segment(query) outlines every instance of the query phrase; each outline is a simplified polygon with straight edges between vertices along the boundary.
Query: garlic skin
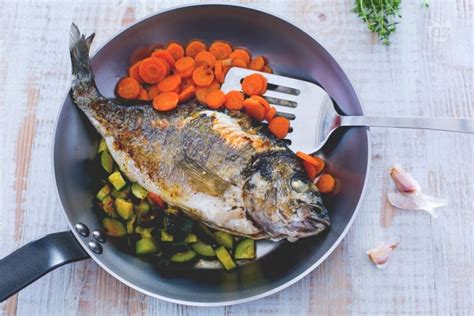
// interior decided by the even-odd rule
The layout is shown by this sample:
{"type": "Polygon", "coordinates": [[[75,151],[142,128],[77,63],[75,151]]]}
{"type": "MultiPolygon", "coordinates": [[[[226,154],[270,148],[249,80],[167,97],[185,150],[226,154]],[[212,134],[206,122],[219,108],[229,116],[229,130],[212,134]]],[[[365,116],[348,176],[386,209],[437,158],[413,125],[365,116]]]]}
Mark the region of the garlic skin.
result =
{"type": "Polygon", "coordinates": [[[396,243],[382,243],[378,246],[367,251],[370,260],[375,264],[377,268],[381,269],[385,269],[386,268],[388,264],[388,260],[393,251],[395,250],[399,243],[398,242],[396,243]]]}
{"type": "Polygon", "coordinates": [[[433,209],[447,205],[447,200],[423,194],[417,181],[408,173],[399,166],[395,165],[390,171],[390,174],[398,190],[393,192],[387,192],[387,200],[395,207],[406,210],[422,210],[426,211],[435,218],[438,216],[433,209]]]}

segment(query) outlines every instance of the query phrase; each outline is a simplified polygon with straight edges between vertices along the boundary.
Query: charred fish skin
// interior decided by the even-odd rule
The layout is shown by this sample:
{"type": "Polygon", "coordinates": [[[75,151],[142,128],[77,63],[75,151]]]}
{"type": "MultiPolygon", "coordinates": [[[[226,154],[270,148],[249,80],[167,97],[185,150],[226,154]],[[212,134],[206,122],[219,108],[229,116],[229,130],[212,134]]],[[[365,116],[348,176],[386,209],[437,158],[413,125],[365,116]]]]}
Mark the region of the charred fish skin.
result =
{"type": "Polygon", "coordinates": [[[72,25],[70,47],[73,73],[72,94],[74,101],[104,138],[114,159],[121,170],[131,181],[137,182],[149,191],[158,194],[170,205],[180,209],[190,217],[200,221],[213,228],[256,239],[266,238],[294,240],[318,234],[329,226],[330,222],[320,196],[315,187],[307,178],[301,163],[282,141],[276,140],[261,123],[254,122],[244,113],[232,111],[212,111],[194,102],[181,105],[171,112],[159,112],[154,110],[149,103],[140,103],[108,99],[102,96],[96,87],[88,56],[93,36],[86,37],[80,33],[76,26],[72,25]]]}

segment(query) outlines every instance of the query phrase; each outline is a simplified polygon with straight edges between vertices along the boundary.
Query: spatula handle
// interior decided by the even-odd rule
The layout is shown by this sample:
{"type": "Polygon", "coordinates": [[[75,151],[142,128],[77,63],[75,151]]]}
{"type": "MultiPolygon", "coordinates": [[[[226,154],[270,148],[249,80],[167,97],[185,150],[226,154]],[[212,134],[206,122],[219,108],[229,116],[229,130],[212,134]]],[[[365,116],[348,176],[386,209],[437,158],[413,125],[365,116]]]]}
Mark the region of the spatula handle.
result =
{"type": "Polygon", "coordinates": [[[340,126],[355,126],[378,127],[403,128],[422,129],[436,130],[457,132],[474,134],[474,119],[458,118],[445,118],[423,117],[386,117],[364,116],[341,116],[341,122],[340,126]]]}

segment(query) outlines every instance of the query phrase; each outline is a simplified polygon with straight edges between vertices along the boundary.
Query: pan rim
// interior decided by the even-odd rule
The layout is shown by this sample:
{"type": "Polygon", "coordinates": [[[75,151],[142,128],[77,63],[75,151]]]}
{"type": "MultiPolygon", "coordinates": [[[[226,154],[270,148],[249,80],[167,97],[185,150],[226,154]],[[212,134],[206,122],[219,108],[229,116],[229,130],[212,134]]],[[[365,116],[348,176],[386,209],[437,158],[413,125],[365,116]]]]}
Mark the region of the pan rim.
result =
{"type": "MultiPolygon", "coordinates": [[[[56,136],[59,123],[59,119],[72,87],[69,87],[57,114],[55,120],[53,134],[51,163],[53,172],[53,181],[55,188],[56,195],[59,199],[63,215],[66,219],[69,228],[81,246],[96,263],[109,274],[121,282],[135,290],[147,295],[164,301],[182,305],[204,307],[214,307],[236,305],[260,299],[276,293],[294,284],[306,276],[316,268],[331,255],[345,237],[356,218],[365,195],[371,166],[371,141],[370,128],[360,127],[354,127],[366,129],[367,143],[367,164],[364,181],[358,202],[350,219],[338,238],[322,257],[294,278],[274,288],[255,295],[239,299],[214,302],[206,302],[175,299],[148,291],[128,281],[121,276],[109,269],[107,265],[102,262],[97,254],[90,250],[86,243],[75,229],[63,204],[59,191],[56,175],[55,158],[56,136]]],[[[179,5],[156,11],[117,31],[105,42],[97,48],[91,56],[91,59],[115,38],[121,34],[126,32],[133,27],[147,20],[164,13],[181,9],[186,8],[209,6],[216,6],[242,8],[248,10],[260,12],[280,20],[287,23],[305,34],[320,46],[325,53],[333,59],[332,55],[310,34],[309,34],[296,22],[291,22],[277,14],[269,12],[263,9],[259,9],[239,4],[228,4],[216,2],[201,4],[191,4],[179,5]]],[[[355,99],[359,99],[356,91],[346,73],[342,71],[349,82],[351,87],[354,91],[355,99]]],[[[362,114],[364,112],[362,106],[359,102],[362,114]]],[[[337,62],[335,61],[339,68],[342,70],[337,62]]]]}

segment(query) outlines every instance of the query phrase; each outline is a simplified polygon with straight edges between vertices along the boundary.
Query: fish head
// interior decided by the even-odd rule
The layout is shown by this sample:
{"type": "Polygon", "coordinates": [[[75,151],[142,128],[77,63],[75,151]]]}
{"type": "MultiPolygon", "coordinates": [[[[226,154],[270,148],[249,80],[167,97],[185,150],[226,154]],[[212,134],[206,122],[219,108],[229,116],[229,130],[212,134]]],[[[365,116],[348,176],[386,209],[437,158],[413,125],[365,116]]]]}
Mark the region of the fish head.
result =
{"type": "Polygon", "coordinates": [[[253,163],[244,186],[243,195],[247,213],[253,220],[260,227],[272,238],[286,238],[291,241],[318,234],[327,228],[331,223],[319,192],[314,184],[307,176],[300,161],[289,151],[279,151],[259,156],[253,163]]]}

